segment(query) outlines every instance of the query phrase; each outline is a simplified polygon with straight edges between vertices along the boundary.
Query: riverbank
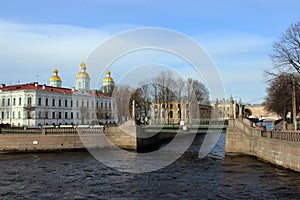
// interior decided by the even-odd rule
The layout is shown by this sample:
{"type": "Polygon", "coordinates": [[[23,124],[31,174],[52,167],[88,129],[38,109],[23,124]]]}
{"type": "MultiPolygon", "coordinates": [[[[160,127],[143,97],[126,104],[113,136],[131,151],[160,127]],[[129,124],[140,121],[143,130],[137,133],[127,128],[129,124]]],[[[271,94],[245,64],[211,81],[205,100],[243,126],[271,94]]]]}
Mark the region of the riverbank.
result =
{"type": "Polygon", "coordinates": [[[104,128],[106,129],[96,128],[50,128],[28,129],[2,129],[0,136],[0,152],[45,152],[69,150],[79,150],[89,148],[109,148],[113,146],[117,146],[123,149],[139,152],[144,152],[156,150],[161,146],[162,142],[172,140],[176,134],[182,134],[183,136],[189,133],[193,133],[202,134],[206,133],[208,129],[212,130],[221,131],[227,130],[222,125],[190,126],[185,127],[187,128],[170,126],[162,127],[153,126],[145,127],[137,127],[129,123],[124,126],[111,125],[104,128]]]}
{"type": "Polygon", "coordinates": [[[277,166],[289,169],[300,172],[300,132],[295,132],[291,131],[289,132],[277,131],[279,132],[265,131],[258,128],[254,128],[249,120],[245,119],[238,119],[234,120],[230,120],[227,130],[226,134],[226,138],[225,155],[249,155],[253,156],[277,166]]]}

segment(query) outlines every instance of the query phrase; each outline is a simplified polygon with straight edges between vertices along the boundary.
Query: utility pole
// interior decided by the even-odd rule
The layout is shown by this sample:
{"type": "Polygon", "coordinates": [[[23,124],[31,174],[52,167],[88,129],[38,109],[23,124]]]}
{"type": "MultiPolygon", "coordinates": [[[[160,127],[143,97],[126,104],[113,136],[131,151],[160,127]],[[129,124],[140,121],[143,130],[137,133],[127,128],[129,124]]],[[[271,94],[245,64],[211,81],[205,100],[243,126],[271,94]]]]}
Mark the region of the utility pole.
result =
{"type": "Polygon", "coordinates": [[[294,126],[294,130],[297,130],[297,122],[296,115],[297,117],[296,101],[296,89],[295,82],[295,78],[292,74],[292,91],[293,89],[292,94],[292,110],[293,116],[294,126]]]}

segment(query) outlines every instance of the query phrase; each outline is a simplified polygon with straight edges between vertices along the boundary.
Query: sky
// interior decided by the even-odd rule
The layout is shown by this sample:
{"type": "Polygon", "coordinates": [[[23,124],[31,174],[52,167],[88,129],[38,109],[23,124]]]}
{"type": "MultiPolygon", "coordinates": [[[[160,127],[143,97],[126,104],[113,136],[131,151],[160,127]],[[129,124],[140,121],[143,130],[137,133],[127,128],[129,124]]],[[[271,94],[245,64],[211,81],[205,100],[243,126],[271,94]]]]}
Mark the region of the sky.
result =
{"type": "MultiPolygon", "coordinates": [[[[269,56],[272,51],[272,43],[278,40],[283,32],[293,23],[297,22],[300,18],[299,8],[300,4],[298,0],[230,0],[224,1],[210,0],[206,1],[200,0],[181,1],[177,0],[152,0],[147,1],[139,0],[50,0],[39,1],[29,0],[24,1],[16,0],[0,1],[0,65],[1,69],[0,78],[0,83],[12,84],[36,81],[43,84],[48,84],[54,68],[58,68],[64,87],[73,87],[75,77],[79,70],[82,57],[86,58],[100,45],[111,38],[125,31],[146,27],[156,27],[175,31],[190,38],[199,44],[203,48],[214,63],[223,81],[226,99],[231,95],[236,99],[240,98],[247,103],[261,103],[266,95],[265,91],[267,86],[263,71],[271,68],[272,64],[269,56]]],[[[136,54],[130,54],[121,61],[116,61],[111,68],[112,76],[117,82],[131,70],[125,65],[140,66],[151,61],[140,57],[152,58],[151,62],[170,67],[174,67],[176,71],[186,77],[198,78],[188,63],[168,54],[148,51],[142,55],[136,54]]],[[[89,66],[87,61],[87,71],[91,73],[92,79],[92,87],[99,87],[99,82],[103,66],[99,66],[99,76],[97,66],[89,66]]],[[[139,75],[139,79],[147,79],[149,72],[139,75]]]]}

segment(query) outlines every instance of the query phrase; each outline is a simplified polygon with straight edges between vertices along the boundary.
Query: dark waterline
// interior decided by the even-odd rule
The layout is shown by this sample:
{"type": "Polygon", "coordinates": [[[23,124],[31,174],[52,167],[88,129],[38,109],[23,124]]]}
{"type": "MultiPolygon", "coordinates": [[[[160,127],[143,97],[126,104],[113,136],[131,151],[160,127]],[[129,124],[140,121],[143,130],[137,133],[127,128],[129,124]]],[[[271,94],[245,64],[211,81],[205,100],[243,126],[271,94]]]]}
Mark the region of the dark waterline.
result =
{"type": "Polygon", "coordinates": [[[0,155],[0,199],[7,199],[231,199],[235,198],[254,199],[298,199],[300,195],[300,173],[278,168],[249,156],[234,156],[224,157],[225,134],[222,134],[220,139],[211,153],[201,160],[198,156],[199,146],[202,142],[204,136],[199,136],[188,151],[174,163],[163,169],[149,173],[135,174],[120,172],[107,167],[98,161],[87,152],[72,152],[25,154],[12,154],[0,155]]]}

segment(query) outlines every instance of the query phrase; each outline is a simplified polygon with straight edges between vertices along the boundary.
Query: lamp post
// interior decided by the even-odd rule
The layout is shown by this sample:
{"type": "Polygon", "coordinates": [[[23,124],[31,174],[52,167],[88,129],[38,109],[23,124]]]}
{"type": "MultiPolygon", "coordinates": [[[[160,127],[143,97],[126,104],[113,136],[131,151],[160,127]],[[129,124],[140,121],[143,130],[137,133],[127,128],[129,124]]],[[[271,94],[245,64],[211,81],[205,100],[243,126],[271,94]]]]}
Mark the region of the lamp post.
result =
{"type": "Polygon", "coordinates": [[[294,126],[294,130],[297,130],[297,117],[296,119],[297,114],[296,111],[297,113],[296,104],[296,89],[295,82],[295,78],[291,73],[292,83],[292,108],[293,118],[294,126]]]}

